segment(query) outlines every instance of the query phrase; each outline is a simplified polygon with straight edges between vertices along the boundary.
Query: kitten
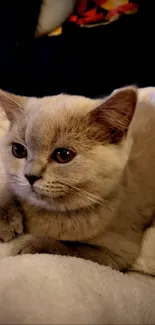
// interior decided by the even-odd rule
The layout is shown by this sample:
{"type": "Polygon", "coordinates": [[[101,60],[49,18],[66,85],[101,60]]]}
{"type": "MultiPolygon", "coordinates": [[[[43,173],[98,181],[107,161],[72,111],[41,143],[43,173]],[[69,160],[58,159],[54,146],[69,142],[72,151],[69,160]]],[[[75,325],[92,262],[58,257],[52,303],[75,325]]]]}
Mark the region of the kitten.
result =
{"type": "MultiPolygon", "coordinates": [[[[22,232],[22,216],[24,220],[24,232],[33,235],[25,239],[25,245],[18,248],[18,252],[23,253],[43,252],[81,257],[121,270],[129,269],[134,263],[139,254],[144,231],[151,222],[155,209],[155,178],[154,174],[155,158],[155,111],[153,106],[145,102],[137,103],[137,91],[135,87],[128,87],[120,90],[103,100],[95,100],[83,97],[63,95],[41,98],[27,98],[0,92],[0,102],[10,122],[10,126],[4,141],[2,154],[9,187],[18,204],[15,205],[15,212],[11,212],[9,220],[4,218],[8,207],[14,208],[14,198],[1,208],[1,220],[10,233],[11,221],[16,219],[16,210],[18,214],[18,221],[12,229],[12,237],[22,232]]],[[[1,230],[0,236],[5,241],[1,230]]]]}

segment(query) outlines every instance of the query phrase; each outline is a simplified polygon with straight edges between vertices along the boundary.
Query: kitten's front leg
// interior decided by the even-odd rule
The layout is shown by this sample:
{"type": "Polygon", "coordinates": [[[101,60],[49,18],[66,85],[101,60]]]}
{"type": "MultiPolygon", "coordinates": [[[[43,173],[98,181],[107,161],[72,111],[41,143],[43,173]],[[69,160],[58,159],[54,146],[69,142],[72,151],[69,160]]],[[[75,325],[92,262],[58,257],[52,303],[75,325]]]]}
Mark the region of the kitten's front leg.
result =
{"type": "Polygon", "coordinates": [[[139,253],[140,248],[139,246],[139,242],[136,238],[135,243],[128,241],[124,237],[121,241],[121,245],[117,241],[117,246],[115,242],[115,247],[108,247],[108,245],[104,246],[106,247],[85,244],[77,242],[73,242],[57,241],[49,237],[48,238],[42,237],[33,237],[33,239],[27,243],[25,247],[21,249],[20,254],[24,254],[29,253],[31,254],[40,253],[56,254],[60,255],[73,256],[96,262],[102,265],[110,266],[114,269],[123,271],[129,269],[134,262],[139,253]]]}
{"type": "Polygon", "coordinates": [[[4,207],[0,207],[0,240],[4,242],[7,242],[11,240],[17,236],[23,233],[23,215],[21,210],[19,204],[16,199],[12,198],[9,202],[6,203],[4,207]]]}
{"type": "Polygon", "coordinates": [[[71,256],[82,258],[87,260],[91,260],[98,263],[102,265],[107,265],[112,267],[115,269],[119,269],[118,265],[117,264],[113,259],[113,258],[109,252],[101,247],[93,246],[86,244],[72,242],[58,241],[50,237],[30,237],[30,240],[25,237],[25,245],[22,241],[21,250],[18,247],[19,253],[20,254],[33,254],[40,253],[53,254],[71,256]]]}

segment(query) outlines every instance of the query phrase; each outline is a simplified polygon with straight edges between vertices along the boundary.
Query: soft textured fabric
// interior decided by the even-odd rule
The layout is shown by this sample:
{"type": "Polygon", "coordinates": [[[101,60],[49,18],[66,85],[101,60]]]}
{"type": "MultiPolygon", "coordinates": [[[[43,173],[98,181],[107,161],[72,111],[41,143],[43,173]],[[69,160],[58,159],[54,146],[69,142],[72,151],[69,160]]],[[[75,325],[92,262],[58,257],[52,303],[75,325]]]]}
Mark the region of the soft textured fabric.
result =
{"type": "Polygon", "coordinates": [[[83,27],[95,27],[101,24],[107,24],[113,22],[113,21],[118,19],[124,15],[128,15],[137,13],[138,9],[138,2],[137,0],[131,1],[133,0],[79,0],[81,1],[77,1],[77,5],[73,14],[69,17],[69,21],[83,27]]]}
{"type": "MultiPolygon", "coordinates": [[[[96,26],[107,24],[112,22],[120,18],[124,15],[129,15],[137,13],[138,9],[138,0],[133,0],[135,1],[129,0],[81,0],[77,1],[74,1],[74,5],[76,3],[74,10],[68,18],[69,22],[77,25],[83,28],[98,27],[96,26]]],[[[42,6],[44,10],[44,14],[42,19],[42,10],[38,21],[42,20],[42,24],[44,25],[48,23],[49,27],[51,23],[51,31],[50,35],[60,35],[63,31],[62,27],[58,24],[59,19],[56,19],[56,15],[58,17],[62,14],[62,10],[65,14],[61,17],[68,17],[65,15],[66,9],[70,9],[70,0],[66,4],[65,10],[62,8],[58,8],[58,7],[58,3],[56,8],[52,5],[48,3],[52,1],[44,0],[42,6]],[[53,33],[53,27],[57,27],[55,31],[53,33]],[[53,14],[55,9],[55,15],[53,14]],[[46,9],[45,7],[46,4],[46,9]]],[[[64,22],[65,19],[61,21],[64,22]]],[[[48,27],[46,30],[48,31],[48,27]]]]}
{"type": "Polygon", "coordinates": [[[113,271],[109,268],[100,266],[98,264],[80,259],[68,257],[41,255],[26,255],[22,256],[4,258],[0,263],[0,324],[155,324],[155,280],[150,278],[129,276],[113,271]]]}

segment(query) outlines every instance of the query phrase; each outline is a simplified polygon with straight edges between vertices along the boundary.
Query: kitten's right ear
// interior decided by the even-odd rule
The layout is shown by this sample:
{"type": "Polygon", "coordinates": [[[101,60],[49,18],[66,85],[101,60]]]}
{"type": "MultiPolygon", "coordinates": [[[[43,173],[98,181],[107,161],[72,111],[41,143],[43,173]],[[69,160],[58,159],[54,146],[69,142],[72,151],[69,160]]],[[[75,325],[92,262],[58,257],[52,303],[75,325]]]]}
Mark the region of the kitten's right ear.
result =
{"type": "Polygon", "coordinates": [[[94,126],[94,131],[93,137],[101,141],[102,142],[107,141],[111,143],[116,143],[121,141],[126,135],[128,131],[129,126],[133,117],[137,102],[138,94],[137,96],[138,91],[136,87],[127,87],[122,89],[121,89],[114,93],[108,98],[99,106],[90,112],[87,116],[88,116],[89,126],[91,126],[90,131],[94,126]]]}
{"type": "Polygon", "coordinates": [[[5,112],[7,117],[11,123],[13,123],[18,120],[20,116],[24,114],[24,106],[27,101],[27,98],[23,96],[18,96],[7,92],[2,90],[0,90],[0,105],[5,112]]]}

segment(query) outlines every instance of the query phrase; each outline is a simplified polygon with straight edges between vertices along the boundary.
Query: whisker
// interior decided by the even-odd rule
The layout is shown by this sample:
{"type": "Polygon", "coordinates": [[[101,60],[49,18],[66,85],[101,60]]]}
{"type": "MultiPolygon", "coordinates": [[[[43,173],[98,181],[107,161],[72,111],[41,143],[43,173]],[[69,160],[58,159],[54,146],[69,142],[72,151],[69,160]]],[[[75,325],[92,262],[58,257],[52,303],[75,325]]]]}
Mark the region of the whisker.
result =
{"type": "Polygon", "coordinates": [[[81,200],[82,198],[81,194],[84,194],[92,203],[101,205],[105,205],[106,202],[108,202],[104,199],[92,193],[89,193],[88,191],[81,189],[76,186],[70,185],[72,184],[64,183],[60,183],[63,185],[67,186],[72,189],[73,189],[77,192],[76,195],[78,195],[80,198],[81,200]]]}

